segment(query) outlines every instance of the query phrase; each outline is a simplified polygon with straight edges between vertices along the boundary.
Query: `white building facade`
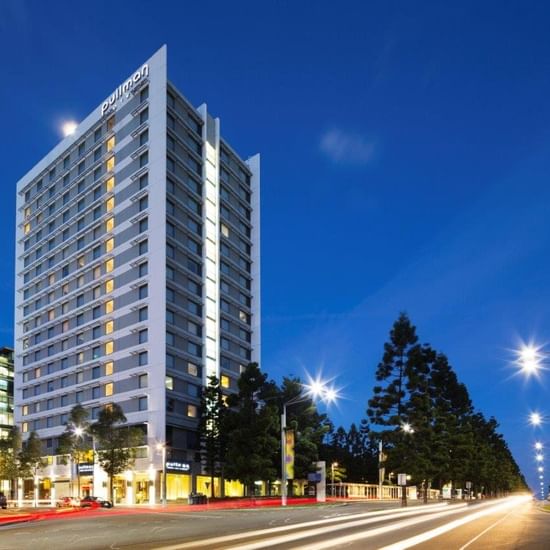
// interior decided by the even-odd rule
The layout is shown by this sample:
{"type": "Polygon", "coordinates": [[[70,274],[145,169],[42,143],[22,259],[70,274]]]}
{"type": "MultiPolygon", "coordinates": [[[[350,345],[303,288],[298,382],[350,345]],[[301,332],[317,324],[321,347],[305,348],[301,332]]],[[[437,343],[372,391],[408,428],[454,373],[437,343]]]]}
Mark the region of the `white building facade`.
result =
{"type": "MultiPolygon", "coordinates": [[[[247,363],[260,360],[260,155],[242,161],[220,135],[220,121],[209,114],[205,104],[195,109],[168,80],[165,45],[118,86],[85,120],[17,183],[15,334],[15,420],[25,436],[34,431],[41,437],[49,464],[37,481],[39,497],[48,499],[75,493],[72,471],[55,452],[71,408],[80,403],[89,411],[91,423],[106,404],[119,403],[131,425],[141,427],[145,435],[134,468],[115,480],[115,499],[122,503],[154,503],[160,500],[164,445],[166,450],[167,500],[183,499],[193,490],[210,491],[197,457],[200,392],[210,375],[217,375],[225,392],[235,391],[237,378],[247,363]]],[[[95,460],[80,465],[82,494],[107,495],[107,479],[95,460]]],[[[21,493],[28,497],[27,486],[22,482],[21,493]]],[[[238,491],[237,487],[225,486],[226,492],[238,491]]]]}

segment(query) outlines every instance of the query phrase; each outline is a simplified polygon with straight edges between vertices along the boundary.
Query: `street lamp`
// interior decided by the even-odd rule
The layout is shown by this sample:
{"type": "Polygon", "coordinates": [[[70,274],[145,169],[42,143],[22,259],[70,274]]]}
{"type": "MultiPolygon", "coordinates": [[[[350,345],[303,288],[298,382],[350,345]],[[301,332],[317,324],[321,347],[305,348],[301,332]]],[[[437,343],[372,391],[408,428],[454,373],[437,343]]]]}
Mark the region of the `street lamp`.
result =
{"type": "Polygon", "coordinates": [[[331,493],[334,498],[334,472],[336,467],[338,467],[338,462],[333,462],[331,465],[331,493]]]}
{"type": "Polygon", "coordinates": [[[538,453],[535,457],[536,461],[541,462],[545,459],[544,458],[542,454],[538,453]]]}
{"type": "Polygon", "coordinates": [[[529,422],[534,426],[539,426],[542,424],[543,418],[541,414],[537,412],[532,412],[529,418],[529,422]]]}
{"type": "Polygon", "coordinates": [[[166,473],[166,444],[158,443],[156,447],[158,451],[162,451],[162,469],[161,492],[161,502],[164,507],[167,503],[167,498],[166,492],[167,494],[166,473]]]}
{"type": "Polygon", "coordinates": [[[517,362],[520,367],[522,372],[527,376],[537,375],[541,367],[541,362],[542,356],[539,348],[533,345],[524,345],[516,352],[517,356],[517,362]]]}
{"type": "Polygon", "coordinates": [[[414,430],[412,426],[408,423],[404,423],[402,426],[403,431],[410,434],[414,433],[414,430]]]}
{"type": "Polygon", "coordinates": [[[542,450],[543,446],[541,442],[536,442],[534,446],[536,450],[542,450]]]}
{"type": "Polygon", "coordinates": [[[286,423],[287,407],[314,398],[319,398],[327,404],[335,401],[339,395],[334,388],[327,386],[327,383],[318,378],[312,380],[307,384],[302,384],[302,392],[293,398],[283,404],[281,419],[281,506],[287,506],[287,479],[286,464],[287,460],[286,449],[286,423]]]}

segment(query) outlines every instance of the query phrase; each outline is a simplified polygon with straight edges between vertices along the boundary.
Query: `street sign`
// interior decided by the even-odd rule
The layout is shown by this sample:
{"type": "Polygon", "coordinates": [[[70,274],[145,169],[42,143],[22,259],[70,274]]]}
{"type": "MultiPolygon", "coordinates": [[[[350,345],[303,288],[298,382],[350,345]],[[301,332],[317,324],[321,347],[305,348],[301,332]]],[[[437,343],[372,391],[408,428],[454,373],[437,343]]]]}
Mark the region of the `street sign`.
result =
{"type": "Polygon", "coordinates": [[[466,481],[465,485],[467,489],[471,489],[472,485],[472,482],[470,481],[466,481]]]}
{"type": "Polygon", "coordinates": [[[399,474],[398,475],[398,485],[402,486],[406,486],[407,484],[407,474],[401,473],[399,474]]]}

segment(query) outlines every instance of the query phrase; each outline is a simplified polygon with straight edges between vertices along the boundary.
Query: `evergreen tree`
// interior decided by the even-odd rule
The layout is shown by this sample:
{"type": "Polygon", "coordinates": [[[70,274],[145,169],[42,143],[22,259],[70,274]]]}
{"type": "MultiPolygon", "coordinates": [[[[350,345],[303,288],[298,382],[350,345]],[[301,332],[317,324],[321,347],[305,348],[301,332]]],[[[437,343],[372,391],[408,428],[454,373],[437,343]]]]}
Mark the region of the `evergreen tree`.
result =
{"type": "Polygon", "coordinates": [[[206,473],[210,474],[211,478],[210,490],[212,499],[214,496],[214,477],[221,474],[221,489],[223,497],[223,463],[225,458],[226,444],[226,438],[222,426],[227,407],[224,403],[224,398],[218,378],[214,375],[208,377],[208,385],[204,387],[201,396],[199,434],[200,444],[199,457],[206,473]]]}
{"type": "Polygon", "coordinates": [[[143,442],[143,433],[139,428],[124,426],[127,420],[119,404],[109,404],[100,411],[97,422],[89,426],[89,431],[97,441],[97,451],[99,463],[103,470],[108,474],[109,481],[110,496],[114,506],[113,481],[115,477],[134,465],[136,452],[134,448],[143,442]]]}
{"type": "Polygon", "coordinates": [[[256,363],[250,363],[238,379],[238,393],[229,396],[227,402],[230,408],[224,418],[224,429],[228,438],[225,473],[227,478],[242,481],[251,496],[254,492],[254,481],[259,480],[272,481],[276,479],[277,471],[274,465],[274,457],[279,451],[280,434],[279,417],[277,411],[277,406],[274,400],[274,385],[267,382],[267,375],[262,373],[256,363]]]}
{"type": "Polygon", "coordinates": [[[88,418],[89,414],[87,410],[78,403],[71,409],[67,423],[64,431],[59,438],[58,454],[69,456],[71,464],[71,480],[73,471],[76,467],[78,494],[79,498],[81,494],[80,475],[79,464],[84,461],[92,449],[91,442],[87,432],[89,428],[88,418]]]}
{"type": "Polygon", "coordinates": [[[0,479],[4,479],[10,481],[10,496],[13,500],[16,496],[16,485],[17,479],[21,476],[20,459],[20,453],[22,449],[22,443],[21,434],[15,425],[10,431],[8,437],[0,439],[0,479]]]}

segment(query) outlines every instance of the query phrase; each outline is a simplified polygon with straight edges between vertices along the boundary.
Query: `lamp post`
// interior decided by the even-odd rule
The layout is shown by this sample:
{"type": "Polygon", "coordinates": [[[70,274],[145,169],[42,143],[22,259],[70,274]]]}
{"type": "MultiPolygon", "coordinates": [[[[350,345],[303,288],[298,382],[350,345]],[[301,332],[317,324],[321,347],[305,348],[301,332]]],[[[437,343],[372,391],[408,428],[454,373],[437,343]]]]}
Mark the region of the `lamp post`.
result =
{"type": "Polygon", "coordinates": [[[334,476],[335,468],[338,467],[338,462],[333,462],[331,465],[331,494],[334,498],[334,476]]]}
{"type": "Polygon", "coordinates": [[[156,447],[162,452],[162,467],[161,490],[161,502],[164,507],[167,503],[166,486],[166,444],[159,443],[156,447]]]}
{"type": "Polygon", "coordinates": [[[286,444],[286,425],[287,407],[319,396],[326,403],[334,402],[337,398],[337,393],[335,389],[327,386],[326,382],[317,379],[308,384],[303,386],[304,392],[296,396],[288,401],[283,403],[281,418],[281,506],[287,506],[287,474],[286,467],[287,463],[286,444]]]}

